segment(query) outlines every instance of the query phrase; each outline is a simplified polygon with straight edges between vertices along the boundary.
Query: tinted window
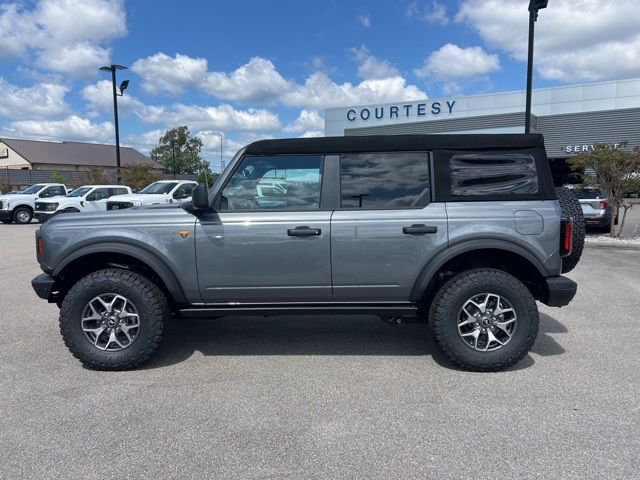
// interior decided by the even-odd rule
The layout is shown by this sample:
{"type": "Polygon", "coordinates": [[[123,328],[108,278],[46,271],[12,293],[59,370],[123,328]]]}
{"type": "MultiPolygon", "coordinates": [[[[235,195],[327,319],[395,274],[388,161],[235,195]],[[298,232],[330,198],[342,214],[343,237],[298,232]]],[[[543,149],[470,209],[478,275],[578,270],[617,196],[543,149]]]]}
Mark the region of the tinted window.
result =
{"type": "Polygon", "coordinates": [[[75,189],[66,196],[70,197],[79,197],[83,196],[92,189],[90,188],[92,187],[80,187],[75,189]]]}
{"type": "Polygon", "coordinates": [[[320,204],[320,189],[322,173],[322,156],[273,156],[245,157],[241,164],[223,190],[223,209],[232,210],[277,209],[288,210],[307,210],[318,209],[320,204]]]}
{"type": "Polygon", "coordinates": [[[154,182],[143,189],[138,193],[143,194],[167,194],[172,191],[179,182],[154,182]]]}
{"type": "Polygon", "coordinates": [[[178,188],[174,193],[174,198],[186,198],[190,196],[194,186],[193,184],[184,184],[178,188]]]}
{"type": "Polygon", "coordinates": [[[30,187],[29,187],[21,192],[19,193],[26,194],[32,194],[37,192],[43,188],[44,188],[44,185],[38,184],[30,187]]]}
{"type": "Polygon", "coordinates": [[[56,196],[63,196],[67,194],[62,186],[51,186],[46,189],[41,196],[51,197],[56,196]]]}
{"type": "Polygon", "coordinates": [[[112,188],[114,189],[110,189],[110,196],[118,195],[122,195],[127,194],[129,193],[127,189],[125,188],[112,188]]]}
{"type": "Polygon", "coordinates": [[[538,194],[538,179],[533,156],[525,154],[461,154],[452,156],[449,163],[450,171],[451,193],[458,196],[467,195],[484,195],[488,196],[522,194],[538,194]]]}
{"type": "Polygon", "coordinates": [[[427,153],[403,152],[387,153],[345,154],[340,156],[341,180],[341,206],[345,208],[397,208],[418,207],[427,205],[430,197],[428,161],[427,153]]]}
{"type": "Polygon", "coordinates": [[[89,195],[90,199],[90,201],[96,201],[108,198],[110,196],[109,193],[109,189],[107,188],[97,188],[89,195]]]}
{"type": "Polygon", "coordinates": [[[579,199],[606,199],[606,194],[598,189],[590,188],[586,188],[582,189],[573,189],[579,199]]]}

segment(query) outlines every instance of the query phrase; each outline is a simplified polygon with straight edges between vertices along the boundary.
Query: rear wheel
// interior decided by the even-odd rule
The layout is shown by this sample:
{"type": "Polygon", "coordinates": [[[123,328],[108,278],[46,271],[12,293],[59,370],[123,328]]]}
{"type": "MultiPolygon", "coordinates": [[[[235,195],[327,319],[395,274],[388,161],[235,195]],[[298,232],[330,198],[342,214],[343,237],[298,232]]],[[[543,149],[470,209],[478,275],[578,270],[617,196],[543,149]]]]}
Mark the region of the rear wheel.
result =
{"type": "Polygon", "coordinates": [[[584,247],[585,231],[585,221],[581,205],[574,191],[564,187],[558,187],[556,192],[563,216],[573,218],[572,245],[572,251],[570,255],[562,258],[562,273],[566,273],[574,269],[580,259],[584,247]]]}
{"type": "Polygon", "coordinates": [[[527,287],[513,276],[503,271],[492,269],[475,269],[457,275],[444,284],[435,296],[430,309],[429,318],[437,343],[445,354],[457,365],[467,370],[478,371],[498,371],[515,364],[527,354],[534,342],[537,335],[539,318],[537,307],[534,299],[527,287]]]}
{"type": "Polygon", "coordinates": [[[89,274],[76,283],[67,294],[62,303],[60,313],[60,330],[66,345],[73,355],[89,368],[101,370],[126,370],[142,366],[157,349],[161,340],[164,328],[169,318],[169,310],[166,298],[162,291],[145,277],[129,271],[117,269],[106,269],[89,274]]]}
{"type": "Polygon", "coordinates": [[[19,207],[14,210],[13,216],[13,222],[17,224],[26,224],[30,223],[32,219],[33,213],[29,208],[25,207],[19,207]]]}

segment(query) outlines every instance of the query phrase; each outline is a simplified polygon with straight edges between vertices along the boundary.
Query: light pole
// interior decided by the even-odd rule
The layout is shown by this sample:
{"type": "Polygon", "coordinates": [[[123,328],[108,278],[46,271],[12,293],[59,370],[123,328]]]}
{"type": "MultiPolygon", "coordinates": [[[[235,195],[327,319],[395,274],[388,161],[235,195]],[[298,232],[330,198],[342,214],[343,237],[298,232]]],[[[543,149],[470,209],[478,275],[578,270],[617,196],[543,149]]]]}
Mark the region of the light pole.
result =
{"type": "Polygon", "coordinates": [[[103,71],[111,72],[114,109],[115,138],[116,144],[116,153],[117,175],[117,183],[121,184],[121,175],[120,171],[121,167],[121,162],[119,138],[119,127],[118,116],[117,97],[122,96],[129,83],[129,80],[125,80],[119,85],[120,92],[118,95],[116,88],[116,71],[126,69],[127,67],[121,65],[113,64],[109,66],[104,66],[99,69],[103,71]]]}
{"type": "Polygon", "coordinates": [[[534,29],[539,10],[547,7],[548,0],[530,0],[528,9],[529,13],[528,47],[527,74],[526,100],[525,111],[525,133],[530,133],[531,102],[532,100],[532,80],[533,62],[534,40],[534,29]]]}

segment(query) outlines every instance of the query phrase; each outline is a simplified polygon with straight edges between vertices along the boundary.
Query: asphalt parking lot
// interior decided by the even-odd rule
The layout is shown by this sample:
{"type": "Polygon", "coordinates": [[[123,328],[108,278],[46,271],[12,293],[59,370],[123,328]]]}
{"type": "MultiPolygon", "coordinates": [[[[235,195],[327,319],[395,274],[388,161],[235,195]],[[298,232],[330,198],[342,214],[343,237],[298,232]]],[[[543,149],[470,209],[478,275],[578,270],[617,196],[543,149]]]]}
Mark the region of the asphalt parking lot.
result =
{"type": "Polygon", "coordinates": [[[579,283],[579,294],[570,306],[560,309],[542,307],[541,330],[532,352],[518,366],[502,373],[482,374],[456,370],[440,353],[423,325],[391,327],[372,317],[326,317],[236,318],[174,322],[158,355],[145,369],[129,372],[95,372],[83,368],[65,349],[57,328],[57,308],[38,299],[28,283],[39,271],[33,252],[35,226],[0,225],[0,479],[64,478],[404,478],[637,478],[640,467],[640,360],[640,250],[587,249],[579,267],[568,275],[579,283]]]}

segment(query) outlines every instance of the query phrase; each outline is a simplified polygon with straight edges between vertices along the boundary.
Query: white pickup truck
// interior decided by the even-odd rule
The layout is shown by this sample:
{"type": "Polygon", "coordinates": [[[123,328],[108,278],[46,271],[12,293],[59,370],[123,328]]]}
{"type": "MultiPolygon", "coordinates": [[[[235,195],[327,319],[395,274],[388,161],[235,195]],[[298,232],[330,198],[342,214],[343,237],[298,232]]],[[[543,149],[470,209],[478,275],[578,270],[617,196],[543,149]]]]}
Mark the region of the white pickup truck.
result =
{"type": "Polygon", "coordinates": [[[106,211],[106,200],[115,195],[131,194],[131,188],[127,186],[117,185],[85,185],[75,189],[65,197],[60,197],[53,199],[41,200],[35,201],[35,206],[34,217],[41,221],[45,221],[53,215],[60,213],[71,213],[95,211],[106,211]]]}
{"type": "Polygon", "coordinates": [[[36,200],[47,198],[62,197],[67,196],[67,190],[65,185],[57,183],[42,183],[33,185],[23,191],[13,194],[0,195],[0,221],[3,223],[8,223],[27,224],[31,222],[34,213],[36,200]]]}
{"type": "Polygon", "coordinates": [[[135,207],[151,205],[158,205],[170,203],[183,203],[191,200],[191,192],[198,182],[187,180],[160,180],[152,183],[136,194],[126,195],[121,195],[112,198],[107,201],[107,210],[117,210],[135,207]]]}

